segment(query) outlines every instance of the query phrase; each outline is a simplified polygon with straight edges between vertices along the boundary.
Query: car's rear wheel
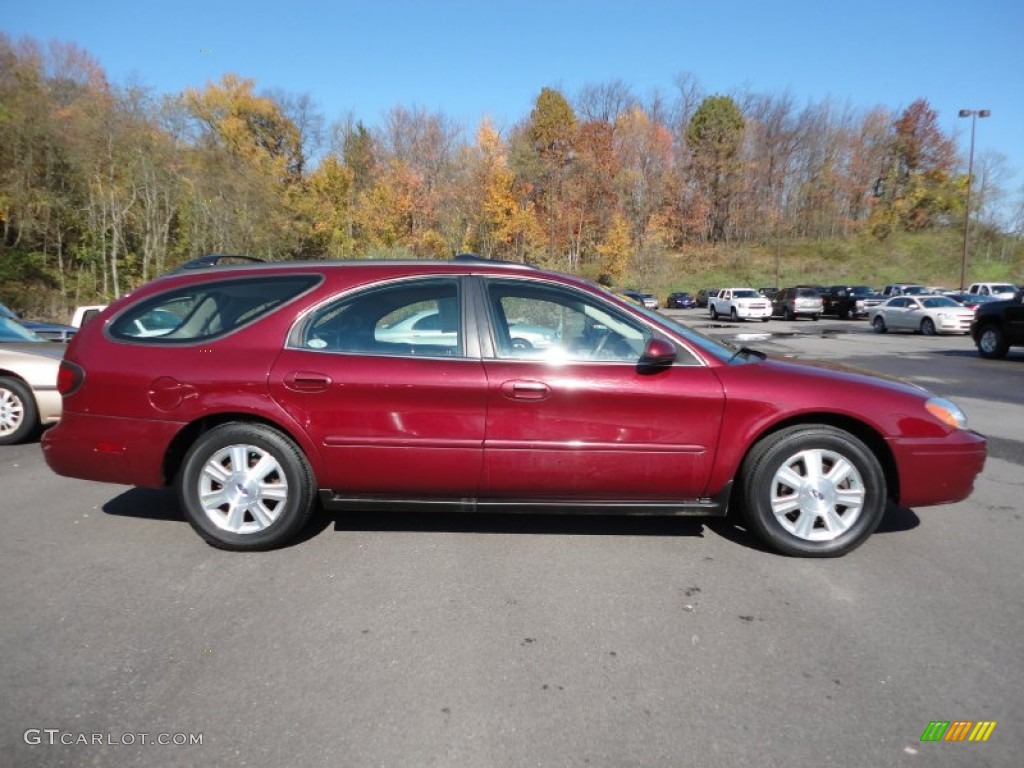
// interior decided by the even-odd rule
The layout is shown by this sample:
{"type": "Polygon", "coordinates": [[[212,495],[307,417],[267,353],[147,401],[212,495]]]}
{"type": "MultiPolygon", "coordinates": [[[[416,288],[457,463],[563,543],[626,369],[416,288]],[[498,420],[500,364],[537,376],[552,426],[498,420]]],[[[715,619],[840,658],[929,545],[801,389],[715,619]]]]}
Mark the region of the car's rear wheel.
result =
{"type": "Polygon", "coordinates": [[[878,459],[864,443],[848,432],[827,425],[799,425],[767,436],[754,447],[743,464],[740,475],[742,512],[752,532],[777,551],[789,555],[812,557],[833,557],[848,553],[864,542],[875,530],[883,517],[887,501],[885,476],[878,459]]]}
{"type": "Polygon", "coordinates": [[[874,318],[872,322],[872,327],[876,333],[886,333],[887,329],[884,319],[879,315],[874,318]]]}
{"type": "Polygon", "coordinates": [[[936,329],[933,321],[929,318],[924,318],[921,323],[920,330],[923,335],[931,336],[936,334],[936,329]]]}
{"type": "Polygon", "coordinates": [[[30,388],[20,380],[10,377],[0,377],[0,445],[13,445],[29,439],[39,428],[38,410],[30,388]]]}
{"type": "Polygon", "coordinates": [[[978,334],[976,344],[979,354],[983,357],[993,359],[999,359],[1005,357],[1010,349],[1005,335],[999,326],[993,324],[989,324],[984,326],[978,334]]]}
{"type": "Polygon", "coordinates": [[[180,502],[187,518],[196,531],[213,546],[230,550],[263,550],[282,545],[296,536],[308,521],[315,504],[315,480],[305,456],[291,440],[280,432],[265,425],[234,422],[216,427],[200,436],[188,451],[178,476],[177,486],[180,502]]]}

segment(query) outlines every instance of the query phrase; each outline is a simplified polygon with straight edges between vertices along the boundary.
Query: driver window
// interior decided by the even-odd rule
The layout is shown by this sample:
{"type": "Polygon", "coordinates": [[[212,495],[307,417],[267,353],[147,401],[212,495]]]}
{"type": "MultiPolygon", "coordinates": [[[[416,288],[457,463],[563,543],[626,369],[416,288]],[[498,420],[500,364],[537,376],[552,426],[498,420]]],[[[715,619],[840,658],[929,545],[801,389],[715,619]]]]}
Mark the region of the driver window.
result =
{"type": "Polygon", "coordinates": [[[561,362],[566,361],[638,362],[651,334],[649,330],[610,307],[574,291],[514,281],[491,281],[488,286],[489,305],[498,357],[514,359],[541,359],[561,362]]]}

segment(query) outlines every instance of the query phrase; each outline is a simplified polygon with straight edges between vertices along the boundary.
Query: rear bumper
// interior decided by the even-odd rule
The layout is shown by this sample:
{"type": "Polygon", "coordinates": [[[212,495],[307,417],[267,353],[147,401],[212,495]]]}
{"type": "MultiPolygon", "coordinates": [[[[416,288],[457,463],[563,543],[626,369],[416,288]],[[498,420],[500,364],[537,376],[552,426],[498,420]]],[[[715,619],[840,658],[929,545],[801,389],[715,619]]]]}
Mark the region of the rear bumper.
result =
{"type": "Polygon", "coordinates": [[[900,480],[899,503],[909,507],[926,506],[958,502],[967,498],[972,493],[976,477],[983,471],[987,455],[987,443],[984,437],[972,431],[962,430],[954,434],[938,438],[903,438],[889,441],[898,468],[900,480]]]}
{"type": "Polygon", "coordinates": [[[164,460],[171,441],[184,425],[178,422],[146,421],[65,412],[58,424],[44,433],[41,441],[44,458],[51,470],[64,476],[102,482],[157,488],[165,486],[164,460]]]}

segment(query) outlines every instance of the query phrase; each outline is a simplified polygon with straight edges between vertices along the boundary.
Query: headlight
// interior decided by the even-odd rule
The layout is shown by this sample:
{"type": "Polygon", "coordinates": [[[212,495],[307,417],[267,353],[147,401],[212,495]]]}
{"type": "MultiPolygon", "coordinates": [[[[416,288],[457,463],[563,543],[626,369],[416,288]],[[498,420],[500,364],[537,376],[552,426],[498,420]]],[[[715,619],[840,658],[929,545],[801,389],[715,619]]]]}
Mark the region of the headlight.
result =
{"type": "Polygon", "coordinates": [[[941,312],[937,314],[938,320],[943,321],[948,320],[952,318],[952,315],[949,314],[944,312],[941,312]]]}
{"type": "Polygon", "coordinates": [[[952,428],[967,429],[967,417],[959,407],[949,400],[937,397],[933,397],[928,400],[925,405],[926,410],[943,423],[952,428]]]}

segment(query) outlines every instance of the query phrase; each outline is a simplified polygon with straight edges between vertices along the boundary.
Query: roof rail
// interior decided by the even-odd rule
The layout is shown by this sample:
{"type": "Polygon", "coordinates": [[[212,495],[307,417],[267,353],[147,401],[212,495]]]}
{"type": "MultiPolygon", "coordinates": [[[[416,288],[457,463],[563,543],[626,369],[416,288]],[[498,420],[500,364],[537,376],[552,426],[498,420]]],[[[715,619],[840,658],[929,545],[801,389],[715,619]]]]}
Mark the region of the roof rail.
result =
{"type": "Polygon", "coordinates": [[[221,263],[232,264],[236,264],[240,262],[262,263],[266,260],[260,258],[245,255],[229,254],[210,253],[198,257],[184,263],[172,270],[172,274],[194,269],[201,269],[216,266],[221,263]]]}
{"type": "Polygon", "coordinates": [[[490,265],[505,266],[516,268],[536,270],[538,268],[533,265],[525,263],[484,257],[474,253],[464,252],[455,255],[452,260],[456,262],[477,262],[490,265]]]}

